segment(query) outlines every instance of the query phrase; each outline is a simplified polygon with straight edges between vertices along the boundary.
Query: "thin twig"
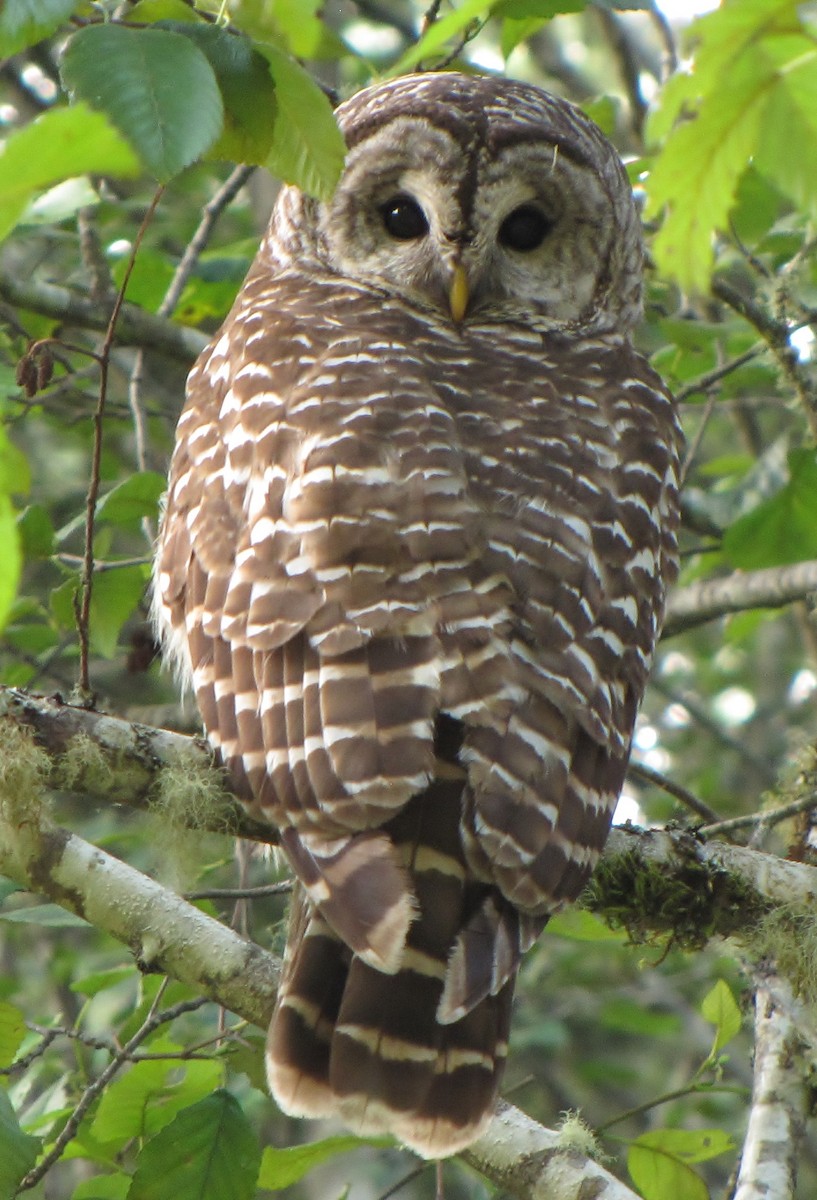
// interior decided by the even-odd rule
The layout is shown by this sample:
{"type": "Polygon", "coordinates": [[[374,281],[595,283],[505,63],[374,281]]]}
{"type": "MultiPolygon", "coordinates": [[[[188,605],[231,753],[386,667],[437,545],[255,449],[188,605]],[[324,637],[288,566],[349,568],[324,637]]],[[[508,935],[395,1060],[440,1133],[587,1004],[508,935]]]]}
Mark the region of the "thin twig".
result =
{"type": "Polygon", "coordinates": [[[130,1059],[135,1048],[159,1027],[172,1021],[184,1013],[197,1010],[209,1001],[204,997],[179,1003],[161,1012],[156,1011],[162,988],[148,1016],[139,1029],[94,1081],[84,1092],[77,1105],[49,1151],[31,1171],[27,1173],[17,1188],[19,1193],[34,1187],[60,1158],[70,1141],[74,1138],[87,1111],[121,1067],[130,1059]]]}
{"type": "MultiPolygon", "coordinates": [[[[217,220],[255,170],[254,166],[238,165],[204,207],[202,218],[177,266],[170,284],[157,311],[157,317],[168,318],[172,315],[199,257],[211,238],[217,220]]],[[[136,463],[139,472],[148,469],[146,418],[141,399],[141,387],[144,370],[145,349],[140,347],[135,356],[128,384],[128,400],[133,419],[136,463]]],[[[144,527],[148,541],[152,545],[155,538],[155,531],[149,521],[145,518],[144,527]]]]}
{"type": "Polygon", "coordinates": [[[164,191],[161,185],[157,190],[139,228],[109,320],[102,346],[98,354],[100,370],[99,397],[93,419],[93,441],[91,474],[86,501],[85,547],[79,599],[75,601],[80,654],[78,690],[83,699],[91,695],[89,673],[89,627],[93,582],[94,561],[93,548],[96,506],[99,492],[103,433],[103,423],[107,393],[108,370],[116,327],[124,296],[142,240],[164,191]]]}
{"type": "Polygon", "coordinates": [[[717,821],[701,828],[699,832],[707,836],[718,834],[730,833],[740,829],[756,826],[771,827],[790,817],[817,808],[817,793],[771,810],[753,813],[717,821]]]}
{"type": "Polygon", "coordinates": [[[628,774],[658,787],[672,796],[705,820],[715,822],[719,820],[718,814],[694,794],[656,770],[636,761],[631,760],[628,767],[628,774]]]}
{"type": "Polygon", "coordinates": [[[274,884],[240,888],[214,888],[185,893],[184,898],[189,901],[195,901],[209,899],[254,899],[287,894],[292,891],[293,881],[289,880],[274,884]]]}
{"type": "Polygon", "coordinates": [[[677,403],[682,403],[694,395],[707,392],[718,382],[740,367],[753,360],[763,353],[766,347],[758,345],[737,356],[721,366],[708,372],[676,392],[675,397],[677,403]]]}

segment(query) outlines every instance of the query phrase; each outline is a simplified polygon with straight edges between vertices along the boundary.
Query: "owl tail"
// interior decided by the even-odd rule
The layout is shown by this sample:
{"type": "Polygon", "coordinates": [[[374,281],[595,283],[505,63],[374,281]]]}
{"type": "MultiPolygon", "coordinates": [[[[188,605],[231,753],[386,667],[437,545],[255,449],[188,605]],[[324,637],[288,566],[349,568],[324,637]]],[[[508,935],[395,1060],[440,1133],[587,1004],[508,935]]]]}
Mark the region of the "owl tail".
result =
{"type": "MultiPolygon", "coordinates": [[[[473,963],[473,975],[497,984],[494,994],[482,986],[465,1003],[451,1003],[450,963],[462,971],[462,934],[482,910],[491,915],[491,889],[469,881],[460,841],[461,783],[439,781],[411,802],[385,829],[409,873],[417,914],[408,931],[399,970],[390,974],[377,970],[351,951],[301,890],[294,900],[283,979],[267,1043],[267,1066],[271,1089],[279,1106],[291,1115],[317,1117],[335,1114],[359,1135],[389,1133],[426,1158],[441,1158],[455,1153],[477,1138],[490,1120],[505,1063],[516,963],[500,981],[489,962],[473,963]]],[[[476,955],[492,954],[492,938],[479,938],[476,955]]]]}

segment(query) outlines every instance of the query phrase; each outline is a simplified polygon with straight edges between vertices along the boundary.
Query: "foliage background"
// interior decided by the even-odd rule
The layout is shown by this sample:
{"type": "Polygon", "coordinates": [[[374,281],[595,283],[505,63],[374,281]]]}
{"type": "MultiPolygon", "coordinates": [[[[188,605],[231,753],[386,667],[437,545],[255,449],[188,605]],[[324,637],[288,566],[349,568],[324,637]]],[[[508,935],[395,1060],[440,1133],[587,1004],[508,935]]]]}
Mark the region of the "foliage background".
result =
{"type": "MultiPolygon", "coordinates": [[[[806,862],[811,861],[817,647],[808,596],[817,575],[776,601],[787,567],[817,559],[817,382],[811,357],[817,295],[817,16],[812,5],[785,0],[726,0],[716,12],[678,30],[653,5],[571,0],[470,0],[427,7],[404,0],[319,5],[318,0],[241,0],[226,7],[176,0],[91,5],[69,0],[8,0],[0,12],[0,237],[0,674],[2,686],[95,697],[99,708],[151,725],[194,731],[197,723],[155,661],[143,595],[173,429],[194,352],[224,316],[253,256],[275,189],[265,173],[235,170],[235,163],[259,164],[321,196],[330,193],[343,157],[326,93],[345,95],[385,74],[441,65],[500,71],[541,84],[581,104],[618,145],[644,202],[651,259],[641,345],[677,394],[689,436],[682,586],[693,612],[664,639],[637,733],[635,760],[698,798],[697,813],[644,775],[631,774],[620,813],[640,822],[748,820],[732,837],[806,862]],[[705,621],[702,584],[718,578],[733,587],[727,615],[705,621]],[[742,590],[743,572],[771,571],[763,608],[742,590]],[[105,337],[115,300],[129,270],[125,300],[157,321],[124,309],[113,341],[105,337]],[[794,800],[803,810],[784,824],[758,823],[758,812],[794,800]],[[86,514],[95,511],[93,588],[88,590],[86,514]]],[[[8,1082],[0,1104],[0,1194],[57,1198],[200,1196],[385,1197],[406,1176],[401,1197],[431,1197],[435,1181],[398,1148],[362,1145],[281,1117],[263,1089],[260,1031],[197,1001],[195,990],[138,970],[127,949],[72,915],[0,879],[0,1063],[8,1082]],[[56,1164],[35,1168],[84,1099],[87,1105],[56,1164]]],[[[754,968],[723,941],[685,950],[630,923],[629,936],[583,913],[559,921],[524,963],[505,1093],[546,1125],[575,1109],[598,1134],[610,1168],[648,1198],[730,1196],[751,1088],[750,1001],[754,968]]],[[[249,844],[189,830],[190,812],[142,814],[77,798],[68,788],[53,801],[58,821],[179,891],[268,884],[279,868],[249,844]]],[[[280,950],[283,897],[196,901],[266,946],[280,950]]],[[[448,1200],[492,1194],[489,1185],[461,1163],[445,1168],[448,1200]]],[[[807,1140],[800,1161],[798,1197],[817,1193],[817,1151],[807,1140]]],[[[12,754],[0,741],[0,785],[12,754]]]]}

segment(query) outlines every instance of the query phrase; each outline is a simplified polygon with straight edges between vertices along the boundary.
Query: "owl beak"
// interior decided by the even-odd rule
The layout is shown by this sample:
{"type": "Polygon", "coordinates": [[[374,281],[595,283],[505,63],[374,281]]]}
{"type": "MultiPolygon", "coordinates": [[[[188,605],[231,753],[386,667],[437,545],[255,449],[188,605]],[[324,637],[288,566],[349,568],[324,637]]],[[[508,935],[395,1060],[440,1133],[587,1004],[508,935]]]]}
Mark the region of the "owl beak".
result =
{"type": "Polygon", "coordinates": [[[465,269],[461,263],[457,263],[454,267],[450,279],[448,296],[450,310],[453,320],[458,324],[465,315],[469,300],[469,287],[467,274],[465,269]]]}

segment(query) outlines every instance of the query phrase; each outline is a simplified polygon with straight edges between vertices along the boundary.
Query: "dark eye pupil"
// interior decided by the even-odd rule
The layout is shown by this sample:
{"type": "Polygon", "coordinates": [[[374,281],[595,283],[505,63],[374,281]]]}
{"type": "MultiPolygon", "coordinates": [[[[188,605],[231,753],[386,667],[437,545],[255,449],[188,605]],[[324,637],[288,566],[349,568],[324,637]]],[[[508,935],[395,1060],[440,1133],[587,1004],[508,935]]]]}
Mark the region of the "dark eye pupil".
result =
{"type": "Polygon", "coordinates": [[[409,196],[397,195],[381,205],[380,210],[384,226],[389,235],[396,239],[407,240],[423,237],[428,231],[428,223],[420,205],[409,196]]]}
{"type": "Polygon", "coordinates": [[[501,245],[517,251],[528,251],[538,248],[551,228],[550,222],[538,209],[531,205],[522,205],[510,213],[505,219],[500,227],[498,239],[501,245]]]}

